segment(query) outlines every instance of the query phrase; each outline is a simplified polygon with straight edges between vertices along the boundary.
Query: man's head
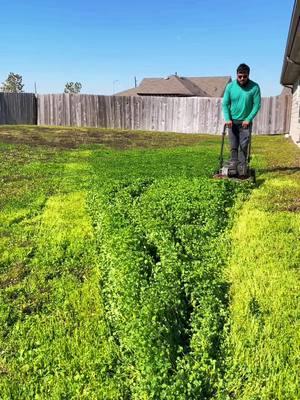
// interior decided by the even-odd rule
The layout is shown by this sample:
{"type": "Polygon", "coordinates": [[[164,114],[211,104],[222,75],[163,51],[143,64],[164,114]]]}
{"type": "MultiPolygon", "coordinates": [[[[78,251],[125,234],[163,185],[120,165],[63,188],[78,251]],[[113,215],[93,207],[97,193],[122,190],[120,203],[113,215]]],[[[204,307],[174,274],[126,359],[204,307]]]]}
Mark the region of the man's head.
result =
{"type": "Polygon", "coordinates": [[[248,82],[249,80],[250,70],[249,66],[243,63],[244,64],[240,64],[237,69],[237,80],[238,82],[241,86],[245,86],[248,82]]]}

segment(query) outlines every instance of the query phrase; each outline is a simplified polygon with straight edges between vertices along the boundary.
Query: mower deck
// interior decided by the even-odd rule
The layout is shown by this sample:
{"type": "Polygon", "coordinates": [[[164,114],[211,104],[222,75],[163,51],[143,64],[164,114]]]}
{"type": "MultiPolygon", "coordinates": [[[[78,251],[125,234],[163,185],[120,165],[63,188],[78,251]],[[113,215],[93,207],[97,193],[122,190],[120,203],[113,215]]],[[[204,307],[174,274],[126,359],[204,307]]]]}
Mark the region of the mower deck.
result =
{"type": "Polygon", "coordinates": [[[219,173],[217,173],[213,175],[213,179],[226,179],[235,181],[240,182],[244,182],[246,181],[255,183],[255,177],[253,176],[230,176],[219,173]]]}
{"type": "Polygon", "coordinates": [[[251,133],[250,131],[249,144],[247,150],[246,164],[244,160],[242,164],[239,160],[237,160],[224,162],[224,141],[226,133],[226,129],[228,128],[226,124],[224,124],[222,135],[221,147],[219,161],[220,159],[219,169],[213,176],[214,179],[228,179],[233,180],[238,182],[242,182],[246,181],[256,183],[256,174],[255,169],[251,168],[250,164],[251,156],[250,158],[251,140],[251,133]]]}

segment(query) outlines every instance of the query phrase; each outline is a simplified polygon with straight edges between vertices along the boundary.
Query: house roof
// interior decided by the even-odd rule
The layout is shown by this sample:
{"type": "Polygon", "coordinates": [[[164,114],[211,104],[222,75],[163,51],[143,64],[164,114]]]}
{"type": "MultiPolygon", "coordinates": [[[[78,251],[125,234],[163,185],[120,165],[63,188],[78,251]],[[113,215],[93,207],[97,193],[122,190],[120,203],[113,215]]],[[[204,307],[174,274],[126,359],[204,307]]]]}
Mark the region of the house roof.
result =
{"type": "Polygon", "coordinates": [[[295,0],[294,6],[292,14],[286,46],[283,63],[281,77],[280,81],[282,85],[291,85],[296,81],[300,74],[300,0],[295,0]]]}
{"type": "Polygon", "coordinates": [[[137,86],[136,88],[132,88],[125,91],[124,91],[117,93],[112,94],[115,96],[138,96],[137,90],[138,90],[137,86]]]}
{"type": "Polygon", "coordinates": [[[139,86],[137,93],[140,95],[171,95],[190,96],[194,96],[209,97],[209,95],[196,85],[194,84],[186,78],[173,75],[166,78],[144,78],[139,86]]]}
{"type": "Polygon", "coordinates": [[[180,77],[176,75],[173,75],[166,78],[144,78],[138,87],[115,94],[118,95],[158,95],[181,96],[219,97],[222,97],[227,83],[231,81],[231,77],[227,76],[223,77],[180,77]]]}
{"type": "Polygon", "coordinates": [[[138,89],[137,86],[136,88],[133,88],[120,92],[112,94],[115,96],[138,96],[138,92],[137,94],[138,89]]]}
{"type": "Polygon", "coordinates": [[[190,77],[189,79],[195,84],[200,87],[212,97],[222,97],[224,93],[226,87],[228,83],[232,80],[230,76],[222,76],[218,77],[190,77]]]}

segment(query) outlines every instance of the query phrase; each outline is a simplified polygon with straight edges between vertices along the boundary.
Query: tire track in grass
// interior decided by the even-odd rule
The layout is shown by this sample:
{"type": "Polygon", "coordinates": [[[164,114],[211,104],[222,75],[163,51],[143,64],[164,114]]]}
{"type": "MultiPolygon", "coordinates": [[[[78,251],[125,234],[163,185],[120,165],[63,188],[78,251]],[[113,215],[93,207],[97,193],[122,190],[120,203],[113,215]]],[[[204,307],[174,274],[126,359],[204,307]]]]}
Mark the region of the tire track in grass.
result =
{"type": "Polygon", "coordinates": [[[107,331],[99,286],[100,273],[99,260],[94,244],[93,229],[85,207],[86,191],[69,192],[78,185],[74,178],[73,172],[79,173],[80,169],[75,164],[66,166],[65,178],[61,183],[61,190],[70,193],[55,195],[48,199],[41,220],[40,230],[37,240],[37,250],[31,262],[31,273],[24,281],[20,287],[14,287],[10,294],[12,301],[8,306],[10,313],[14,315],[13,322],[8,328],[6,340],[2,347],[4,378],[0,383],[1,398],[86,398],[90,397],[108,399],[125,398],[118,388],[114,378],[114,370],[117,359],[116,351],[107,331]]]}

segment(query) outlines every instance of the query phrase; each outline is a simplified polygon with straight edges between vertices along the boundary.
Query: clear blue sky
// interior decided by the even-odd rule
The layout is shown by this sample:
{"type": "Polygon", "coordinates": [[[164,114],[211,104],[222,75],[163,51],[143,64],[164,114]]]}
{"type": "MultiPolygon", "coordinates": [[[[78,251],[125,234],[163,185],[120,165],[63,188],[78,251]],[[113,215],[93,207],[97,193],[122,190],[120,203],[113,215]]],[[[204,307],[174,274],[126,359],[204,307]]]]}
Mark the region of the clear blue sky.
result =
{"type": "Polygon", "coordinates": [[[263,96],[270,96],[279,94],[281,90],[280,77],[284,53],[294,0],[260,0],[244,1],[234,0],[164,0],[141,1],[125,0],[100,1],[93,0],[0,0],[1,10],[0,41],[0,84],[4,81],[10,72],[22,74],[25,92],[33,92],[35,81],[39,93],[62,93],[66,81],[78,81],[82,83],[82,93],[101,94],[111,94],[134,86],[135,75],[138,83],[145,77],[164,77],[176,72],[181,76],[214,76],[235,75],[236,66],[241,62],[245,62],[251,66],[251,78],[260,84],[263,96]]]}

